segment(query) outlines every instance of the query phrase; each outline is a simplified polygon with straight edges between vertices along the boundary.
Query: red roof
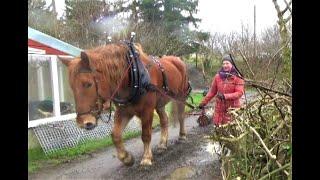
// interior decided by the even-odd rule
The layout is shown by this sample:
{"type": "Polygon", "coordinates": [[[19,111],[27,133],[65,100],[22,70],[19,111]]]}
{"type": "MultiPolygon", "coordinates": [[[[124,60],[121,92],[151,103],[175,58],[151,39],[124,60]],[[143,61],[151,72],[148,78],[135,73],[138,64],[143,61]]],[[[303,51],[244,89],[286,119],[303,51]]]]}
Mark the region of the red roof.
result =
{"type": "Polygon", "coordinates": [[[28,39],[28,47],[32,47],[33,48],[45,50],[45,51],[47,55],[70,55],[63,52],[58,50],[46,45],[30,39],[28,39]]]}

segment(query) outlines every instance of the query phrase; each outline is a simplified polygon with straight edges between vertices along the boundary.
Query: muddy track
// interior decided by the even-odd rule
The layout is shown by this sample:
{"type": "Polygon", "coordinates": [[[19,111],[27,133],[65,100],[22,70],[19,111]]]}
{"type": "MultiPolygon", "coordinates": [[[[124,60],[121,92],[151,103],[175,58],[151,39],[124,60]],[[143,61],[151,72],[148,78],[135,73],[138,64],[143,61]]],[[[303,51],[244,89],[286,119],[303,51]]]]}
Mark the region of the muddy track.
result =
{"type": "MultiPolygon", "coordinates": [[[[189,133],[186,141],[171,140],[168,146],[167,152],[158,153],[156,148],[153,148],[154,156],[153,166],[149,167],[143,167],[136,163],[133,167],[127,168],[120,168],[119,171],[115,172],[111,174],[105,174],[104,178],[117,179],[186,179],[219,179],[220,175],[220,167],[219,163],[216,158],[207,152],[205,148],[208,142],[204,137],[204,135],[210,132],[210,129],[193,128],[189,133]]],[[[141,155],[137,158],[141,160],[141,155]]]]}
{"type": "Polygon", "coordinates": [[[159,129],[154,130],[151,141],[153,156],[153,165],[149,167],[144,167],[139,165],[142,158],[143,150],[143,144],[140,137],[134,138],[125,142],[125,145],[128,151],[133,154],[136,163],[131,167],[124,166],[116,157],[116,151],[113,145],[103,150],[55,167],[45,168],[34,174],[29,174],[29,179],[114,179],[198,179],[221,179],[219,162],[216,154],[211,154],[206,148],[209,141],[204,137],[210,134],[211,127],[205,128],[198,127],[196,120],[197,116],[187,117],[186,120],[187,140],[183,141],[178,141],[179,127],[169,127],[169,134],[168,149],[163,152],[158,152],[156,146],[159,143],[160,133],[159,129]]]}

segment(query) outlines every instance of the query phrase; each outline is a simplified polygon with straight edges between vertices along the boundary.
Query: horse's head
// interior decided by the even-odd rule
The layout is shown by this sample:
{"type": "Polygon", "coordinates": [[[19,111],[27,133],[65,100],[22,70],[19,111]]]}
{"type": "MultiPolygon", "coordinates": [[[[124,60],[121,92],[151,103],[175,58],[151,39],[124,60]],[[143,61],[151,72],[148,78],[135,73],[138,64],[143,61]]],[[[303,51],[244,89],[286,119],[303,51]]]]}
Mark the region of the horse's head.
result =
{"type": "MultiPolygon", "coordinates": [[[[110,108],[110,102],[115,97],[126,97],[130,94],[127,88],[129,82],[129,78],[126,74],[127,64],[128,47],[123,44],[120,43],[116,44],[110,44],[82,52],[80,57],[71,60],[60,57],[58,58],[68,67],[69,75],[69,81],[75,100],[77,116],[77,122],[80,127],[88,129],[91,129],[97,125],[97,114],[99,114],[102,109],[106,110],[110,108]],[[104,102],[99,103],[99,100],[103,100],[104,102]]],[[[141,46],[137,46],[137,51],[138,49],[141,58],[145,56],[142,51],[141,46]]]]}
{"type": "Polygon", "coordinates": [[[102,99],[99,95],[98,90],[99,77],[96,73],[95,74],[90,66],[88,55],[83,51],[80,58],[78,57],[73,59],[69,59],[61,57],[59,57],[60,61],[67,66],[68,70],[69,78],[69,83],[74,95],[75,101],[76,111],[77,115],[76,120],[79,127],[87,129],[87,130],[92,129],[97,125],[97,118],[100,113],[102,109],[102,99]]]}

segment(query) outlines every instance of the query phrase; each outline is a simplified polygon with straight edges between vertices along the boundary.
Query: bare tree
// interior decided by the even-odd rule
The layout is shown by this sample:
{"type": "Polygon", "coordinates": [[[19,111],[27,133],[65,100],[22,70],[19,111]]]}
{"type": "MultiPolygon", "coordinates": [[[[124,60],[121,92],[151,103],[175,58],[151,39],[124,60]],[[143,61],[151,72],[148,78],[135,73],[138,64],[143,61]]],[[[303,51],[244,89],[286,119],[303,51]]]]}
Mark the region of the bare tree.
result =
{"type": "Polygon", "coordinates": [[[281,41],[281,46],[284,47],[282,51],[283,55],[284,55],[284,59],[286,63],[290,60],[289,58],[291,57],[290,52],[291,54],[290,47],[288,46],[288,42],[291,39],[290,34],[288,31],[288,25],[292,25],[290,23],[290,21],[292,17],[292,12],[291,8],[292,0],[288,3],[286,0],[283,0],[286,6],[282,11],[278,3],[278,0],[272,0],[273,3],[277,12],[279,29],[280,33],[281,41]],[[289,15],[286,15],[287,14],[289,15]]]}

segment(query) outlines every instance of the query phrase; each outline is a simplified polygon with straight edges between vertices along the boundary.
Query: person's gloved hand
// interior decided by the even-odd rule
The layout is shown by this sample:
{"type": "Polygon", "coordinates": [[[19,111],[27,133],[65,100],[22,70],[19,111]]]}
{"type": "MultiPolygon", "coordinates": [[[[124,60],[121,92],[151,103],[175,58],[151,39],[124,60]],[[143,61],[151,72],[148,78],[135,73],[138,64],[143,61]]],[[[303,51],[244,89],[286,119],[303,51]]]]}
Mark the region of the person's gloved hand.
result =
{"type": "Polygon", "coordinates": [[[225,98],[224,93],[223,95],[220,91],[219,93],[218,91],[217,96],[220,100],[225,100],[225,98]]]}
{"type": "Polygon", "coordinates": [[[200,109],[204,109],[205,105],[204,103],[200,103],[198,107],[200,109]]]}

